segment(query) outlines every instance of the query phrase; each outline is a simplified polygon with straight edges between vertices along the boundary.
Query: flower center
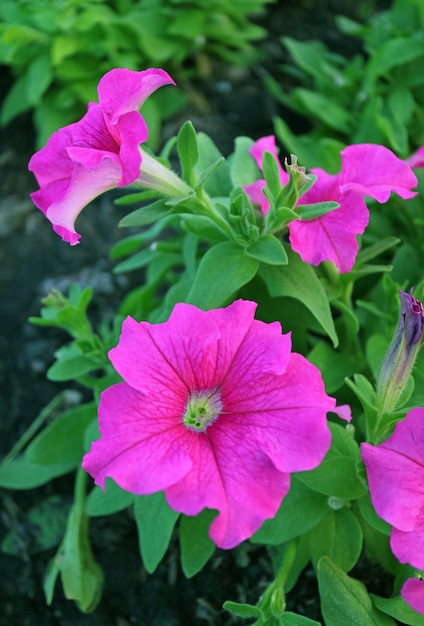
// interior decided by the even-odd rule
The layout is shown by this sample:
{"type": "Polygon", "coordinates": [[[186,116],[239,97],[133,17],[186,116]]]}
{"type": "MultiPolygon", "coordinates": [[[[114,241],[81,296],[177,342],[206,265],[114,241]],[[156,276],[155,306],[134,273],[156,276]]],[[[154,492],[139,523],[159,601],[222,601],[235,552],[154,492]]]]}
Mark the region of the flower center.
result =
{"type": "Polygon", "coordinates": [[[183,422],[186,427],[197,432],[206,432],[206,430],[218,417],[223,407],[221,399],[221,395],[219,389],[216,388],[207,390],[195,390],[190,392],[183,417],[183,422]]]}

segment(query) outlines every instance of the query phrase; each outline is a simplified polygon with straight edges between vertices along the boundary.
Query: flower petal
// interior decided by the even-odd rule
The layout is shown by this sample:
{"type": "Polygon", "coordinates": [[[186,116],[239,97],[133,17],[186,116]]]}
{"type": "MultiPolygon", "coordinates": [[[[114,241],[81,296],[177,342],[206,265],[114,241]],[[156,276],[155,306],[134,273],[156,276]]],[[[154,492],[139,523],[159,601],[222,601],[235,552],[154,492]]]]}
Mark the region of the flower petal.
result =
{"type": "Polygon", "coordinates": [[[111,125],[115,125],[118,121],[120,117],[132,111],[138,111],[145,100],[156,90],[160,87],[169,84],[175,85],[175,83],[166,71],[159,69],[153,68],[142,71],[134,71],[123,68],[115,68],[103,76],[99,83],[97,91],[100,105],[104,113],[110,121],[111,125]]]}
{"type": "Polygon", "coordinates": [[[406,602],[416,611],[424,615],[424,580],[409,578],[404,584],[401,590],[401,595],[406,602]]]}
{"type": "Polygon", "coordinates": [[[417,185],[417,179],[407,162],[400,159],[390,150],[384,146],[375,144],[356,144],[348,146],[341,152],[342,166],[339,178],[339,182],[342,191],[350,189],[360,194],[372,197],[382,204],[388,200],[392,191],[404,199],[414,197],[417,193],[410,190],[417,185]]]}
{"type": "Polygon", "coordinates": [[[184,409],[185,397],[164,398],[147,397],[135,390],[125,383],[119,383],[107,389],[102,393],[99,408],[99,427],[102,437],[91,444],[91,449],[83,458],[83,468],[93,476],[97,485],[104,487],[106,477],[112,477],[117,484],[127,491],[138,494],[149,494],[163,489],[179,481],[190,469],[192,464],[185,440],[196,433],[191,433],[182,425],[181,418],[184,409]]]}
{"type": "Polygon", "coordinates": [[[316,219],[303,221],[296,220],[288,224],[290,243],[293,249],[301,256],[302,260],[313,265],[318,265],[322,262],[330,260],[334,263],[341,273],[350,271],[354,264],[358,250],[357,235],[363,233],[369,221],[369,212],[363,199],[358,194],[351,191],[341,192],[338,183],[338,177],[330,175],[323,171],[317,169],[312,172],[318,175],[318,179],[309,191],[302,198],[302,204],[306,204],[325,201],[334,201],[339,203],[340,207],[316,219]]]}

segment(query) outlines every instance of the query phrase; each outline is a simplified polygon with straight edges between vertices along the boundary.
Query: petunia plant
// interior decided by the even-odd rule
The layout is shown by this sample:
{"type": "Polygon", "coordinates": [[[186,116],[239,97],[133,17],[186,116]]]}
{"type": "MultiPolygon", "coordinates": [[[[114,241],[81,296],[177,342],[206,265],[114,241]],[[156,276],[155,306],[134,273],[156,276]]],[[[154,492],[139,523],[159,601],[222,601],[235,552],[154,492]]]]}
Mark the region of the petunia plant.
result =
{"type": "Polygon", "coordinates": [[[236,558],[243,546],[263,548],[269,561],[268,586],[249,604],[235,591],[224,605],[228,619],[247,618],[260,625],[305,626],[309,624],[379,626],[424,625],[424,547],[422,542],[424,367],[419,351],[424,338],[422,247],[412,245],[423,224],[417,171],[422,165],[419,152],[405,162],[385,146],[369,143],[348,145],[332,158],[340,163],[337,175],[316,167],[307,172],[294,154],[280,157],[274,137],[236,139],[233,153],[223,157],[209,136],[197,132],[188,120],[156,157],[144,146],[149,130],[138,109],[153,91],[174,81],[164,70],[112,70],[100,80],[98,98],[80,121],[57,131],[29,163],[40,187],[31,197],[67,246],[80,243],[75,223],[81,210],[99,194],[119,187],[118,207],[132,206],[119,224],[131,232],[111,249],[116,273],[133,273],[139,280],[116,305],[116,317],[93,326],[88,307],[94,291],[74,285],[69,294],[49,293],[33,323],[65,329],[71,341],[58,350],[46,376],[57,381],[75,380],[89,392],[89,399],[45,425],[46,418],[63,403],[61,395],[42,413],[0,466],[0,486],[12,489],[31,489],[63,474],[75,471],[74,503],[67,513],[60,545],[50,563],[44,585],[47,603],[53,603],[56,580],[60,577],[65,594],[84,611],[94,611],[100,599],[104,576],[90,542],[90,518],[130,510],[138,531],[140,556],[146,571],[153,574],[178,536],[182,571],[189,578],[207,568],[219,549],[236,558]],[[320,621],[292,610],[290,598],[305,570],[318,578],[320,621]],[[385,588],[376,590],[367,566],[378,569],[385,588]]]}

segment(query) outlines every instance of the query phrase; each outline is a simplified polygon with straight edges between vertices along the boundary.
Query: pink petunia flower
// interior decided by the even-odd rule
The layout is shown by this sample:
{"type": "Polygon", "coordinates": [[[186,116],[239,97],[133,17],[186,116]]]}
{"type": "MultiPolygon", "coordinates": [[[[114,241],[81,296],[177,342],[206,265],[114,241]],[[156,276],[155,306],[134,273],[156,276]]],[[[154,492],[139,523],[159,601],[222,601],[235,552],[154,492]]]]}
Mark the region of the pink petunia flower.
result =
{"type": "Polygon", "coordinates": [[[424,166],[424,146],[421,146],[418,150],[409,157],[405,160],[411,168],[423,168],[424,166]]]}
{"type": "Polygon", "coordinates": [[[124,381],[102,392],[99,410],[100,439],[94,442],[83,460],[83,468],[94,477],[95,483],[103,487],[108,476],[124,489],[137,494],[147,494],[163,490],[170,507],[187,515],[196,515],[205,508],[218,510],[218,514],[210,526],[210,536],[220,548],[232,548],[253,534],[266,519],[274,516],[290,485],[290,473],[314,468],[320,463],[330,445],[330,433],[326,420],[326,412],[335,412],[344,419],[350,420],[350,409],[346,406],[336,408],[334,399],[326,395],[320,371],[301,355],[291,352],[290,334],[282,335],[279,322],[267,324],[253,318],[257,303],[239,300],[226,308],[206,311],[184,303],[177,304],[167,322],[155,325],[126,318],[119,343],[108,355],[124,381]]]}
{"type": "Polygon", "coordinates": [[[424,614],[424,580],[409,578],[404,584],[401,590],[401,595],[403,598],[413,609],[419,613],[424,614]]]}
{"type": "Polygon", "coordinates": [[[408,563],[419,569],[424,569],[424,407],[411,409],[404,420],[397,423],[393,433],[386,441],[377,446],[363,443],[361,447],[363,459],[366,467],[371,498],[378,515],[393,526],[390,539],[391,548],[401,563],[408,563]]]}
{"type": "MultiPolygon", "coordinates": [[[[317,266],[323,261],[331,260],[342,273],[350,271],[354,264],[358,250],[357,235],[363,233],[369,221],[369,212],[364,200],[364,195],[373,198],[382,203],[386,202],[393,191],[403,198],[411,198],[417,194],[410,190],[417,185],[417,180],[409,165],[398,158],[386,147],[374,144],[359,144],[347,146],[341,153],[342,166],[339,174],[331,175],[319,168],[312,168],[311,172],[319,177],[310,190],[301,196],[300,203],[305,204],[327,201],[334,201],[340,204],[339,208],[312,220],[293,220],[288,226],[291,247],[299,254],[304,261],[317,266]]],[[[259,139],[249,150],[261,170],[264,151],[269,152],[278,159],[274,135],[259,139]]],[[[245,187],[246,191],[254,203],[259,205],[265,214],[269,208],[269,204],[262,191],[266,184],[263,179],[245,187]]],[[[279,164],[281,182],[284,186],[288,181],[288,175],[279,164]]]]}
{"type": "Polygon", "coordinates": [[[141,156],[139,145],[147,140],[148,128],[138,109],[150,94],[163,85],[175,83],[166,72],[160,69],[150,69],[139,72],[123,69],[114,69],[103,76],[98,85],[99,103],[90,103],[87,112],[80,121],[62,128],[51,136],[45,147],[32,156],[28,167],[34,174],[41,189],[30,194],[34,203],[52,223],[54,231],[72,245],[79,243],[80,235],[76,233],[74,223],[82,208],[100,194],[113,188],[131,184],[140,174],[141,156]]]}

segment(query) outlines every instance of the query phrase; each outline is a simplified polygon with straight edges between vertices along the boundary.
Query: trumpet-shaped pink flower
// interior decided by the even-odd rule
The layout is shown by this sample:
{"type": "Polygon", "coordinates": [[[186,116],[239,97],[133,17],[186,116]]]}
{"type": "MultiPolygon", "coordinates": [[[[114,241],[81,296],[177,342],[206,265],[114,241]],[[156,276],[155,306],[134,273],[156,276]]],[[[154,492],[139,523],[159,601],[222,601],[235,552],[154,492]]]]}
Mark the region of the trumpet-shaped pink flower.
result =
{"type": "Polygon", "coordinates": [[[424,407],[411,409],[403,421],[397,423],[393,434],[384,442],[377,446],[362,443],[362,455],[366,468],[372,502],[379,516],[393,526],[390,539],[391,548],[401,563],[408,563],[419,569],[424,569],[424,407]]]}
{"type": "Polygon", "coordinates": [[[45,147],[32,156],[28,167],[35,175],[40,189],[30,195],[34,203],[52,223],[54,231],[72,245],[79,243],[80,235],[76,233],[74,223],[82,208],[100,194],[113,188],[130,184],[140,175],[141,156],[138,145],[148,139],[148,127],[138,110],[147,97],[159,87],[174,82],[166,72],[160,69],[150,69],[139,72],[123,69],[114,69],[103,76],[98,85],[99,103],[90,103],[87,112],[80,121],[62,128],[51,136],[45,147]]]}
{"type": "Polygon", "coordinates": [[[406,602],[416,611],[424,615],[424,580],[417,579],[411,578],[406,581],[403,586],[401,590],[401,595],[406,602]]]}
{"type": "MultiPolygon", "coordinates": [[[[312,220],[294,220],[288,225],[290,244],[303,260],[313,265],[318,265],[323,261],[330,260],[336,265],[341,273],[350,271],[354,264],[358,250],[357,235],[363,233],[369,221],[369,212],[363,197],[368,196],[382,203],[386,202],[393,191],[403,198],[410,198],[417,194],[411,190],[417,183],[417,179],[407,163],[399,159],[388,149],[383,146],[372,144],[348,145],[341,153],[342,168],[337,175],[330,175],[318,167],[310,170],[319,177],[310,190],[300,197],[299,203],[304,204],[328,201],[334,201],[340,204],[339,208],[312,220]]],[[[274,155],[278,162],[275,139],[272,135],[258,140],[250,151],[261,170],[264,151],[274,155]]],[[[269,208],[269,204],[262,190],[267,185],[263,179],[244,187],[252,201],[260,206],[265,214],[269,208]]],[[[279,164],[281,182],[284,186],[288,181],[288,175],[279,164]]]]}
{"type": "Polygon", "coordinates": [[[292,353],[290,334],[282,335],[279,322],[268,324],[254,319],[256,303],[240,300],[223,309],[204,311],[187,304],[177,304],[167,322],[155,325],[126,318],[119,343],[110,353],[111,361],[124,380],[103,392],[99,409],[100,439],[94,442],[82,465],[102,488],[108,475],[126,491],[146,495],[163,489],[170,507],[187,515],[195,515],[205,508],[216,509],[219,513],[210,526],[210,536],[220,548],[231,548],[252,535],[266,519],[274,516],[290,485],[290,473],[314,468],[319,464],[330,445],[330,434],[326,420],[326,412],[333,411],[345,419],[350,419],[349,407],[335,407],[335,400],[326,394],[319,370],[299,354],[292,353]]]}

